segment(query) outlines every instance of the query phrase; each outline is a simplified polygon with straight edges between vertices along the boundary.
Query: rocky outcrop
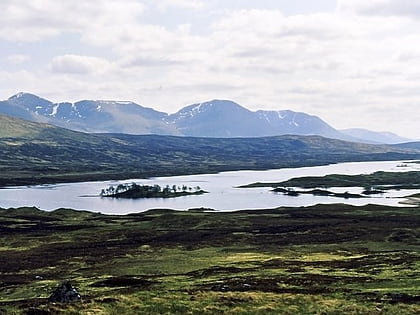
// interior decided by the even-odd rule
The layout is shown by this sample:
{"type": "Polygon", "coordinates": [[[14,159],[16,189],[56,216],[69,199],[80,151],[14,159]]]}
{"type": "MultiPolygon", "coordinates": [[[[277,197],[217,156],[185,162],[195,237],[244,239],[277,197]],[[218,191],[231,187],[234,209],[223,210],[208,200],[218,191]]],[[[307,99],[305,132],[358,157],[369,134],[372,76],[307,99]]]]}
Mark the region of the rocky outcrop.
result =
{"type": "Polygon", "coordinates": [[[81,296],[76,289],[72,285],[69,281],[64,281],[57,287],[49,298],[50,302],[55,302],[68,303],[77,302],[81,300],[81,296]]]}

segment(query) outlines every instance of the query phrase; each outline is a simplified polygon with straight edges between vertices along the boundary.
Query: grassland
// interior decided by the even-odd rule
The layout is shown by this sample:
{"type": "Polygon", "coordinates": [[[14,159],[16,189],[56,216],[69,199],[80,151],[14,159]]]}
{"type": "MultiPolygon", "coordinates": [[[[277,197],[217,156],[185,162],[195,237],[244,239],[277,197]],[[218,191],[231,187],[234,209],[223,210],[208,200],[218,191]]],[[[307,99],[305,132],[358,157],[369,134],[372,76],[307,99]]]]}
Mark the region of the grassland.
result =
{"type": "Polygon", "coordinates": [[[420,312],[420,208],[395,208],[373,205],[361,207],[337,204],[308,207],[222,213],[196,211],[180,212],[165,210],[157,210],[123,216],[112,216],[62,209],[50,213],[31,208],[0,210],[0,314],[9,314],[415,314],[420,312]],[[47,298],[59,282],[69,279],[78,289],[83,298],[83,302],[71,304],[50,303],[47,298]]]}

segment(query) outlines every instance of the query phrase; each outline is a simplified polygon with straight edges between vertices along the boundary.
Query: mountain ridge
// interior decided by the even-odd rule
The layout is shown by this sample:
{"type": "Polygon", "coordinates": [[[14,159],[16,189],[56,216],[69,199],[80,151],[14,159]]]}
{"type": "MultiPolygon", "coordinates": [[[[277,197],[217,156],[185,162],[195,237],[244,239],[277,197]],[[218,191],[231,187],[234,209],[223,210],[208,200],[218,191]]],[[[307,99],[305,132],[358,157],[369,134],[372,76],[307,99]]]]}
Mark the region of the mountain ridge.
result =
{"type": "Polygon", "coordinates": [[[318,135],[330,138],[356,142],[375,143],[396,143],[395,139],[408,140],[396,135],[366,131],[359,138],[355,133],[341,131],[334,128],[317,116],[289,110],[262,110],[252,111],[230,100],[216,100],[189,105],[172,114],[165,113],[130,101],[96,100],[82,100],[74,103],[66,102],[54,103],[38,96],[33,94],[21,92],[4,101],[0,101],[0,113],[19,118],[36,122],[47,123],[72,130],[93,133],[153,134],[201,137],[260,137],[290,134],[303,135],[318,135]]]}

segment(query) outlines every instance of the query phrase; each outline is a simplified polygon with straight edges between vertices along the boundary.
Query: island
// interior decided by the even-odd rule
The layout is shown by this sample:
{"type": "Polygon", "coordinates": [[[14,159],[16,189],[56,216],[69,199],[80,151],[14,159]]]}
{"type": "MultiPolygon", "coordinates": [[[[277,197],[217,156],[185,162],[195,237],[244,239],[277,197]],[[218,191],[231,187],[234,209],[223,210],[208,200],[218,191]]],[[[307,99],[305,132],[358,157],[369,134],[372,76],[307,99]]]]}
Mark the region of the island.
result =
{"type": "MultiPolygon", "coordinates": [[[[365,198],[374,195],[384,194],[390,190],[396,190],[407,189],[416,190],[420,189],[420,171],[394,172],[377,171],[371,174],[346,175],[342,174],[333,174],[322,176],[314,176],[296,177],[285,181],[265,183],[258,182],[237,187],[239,188],[257,188],[268,187],[273,188],[273,192],[296,197],[302,194],[310,194],[316,196],[324,196],[342,198],[346,199],[353,198],[365,198]],[[320,188],[327,188],[330,187],[361,187],[365,189],[360,194],[347,192],[339,193],[320,188]],[[300,190],[295,188],[302,188],[307,190],[300,190]]],[[[410,196],[406,197],[412,197],[409,201],[410,204],[418,204],[418,198],[410,196]]]]}
{"type": "Polygon", "coordinates": [[[100,195],[101,197],[124,198],[132,199],[147,198],[170,198],[193,195],[200,195],[208,192],[202,190],[199,186],[193,187],[195,188],[184,186],[186,185],[179,186],[175,185],[162,187],[158,185],[141,185],[134,183],[127,184],[120,184],[115,187],[111,186],[106,189],[102,189],[100,195]]]}
{"type": "Polygon", "coordinates": [[[238,187],[241,188],[246,188],[269,187],[275,188],[280,187],[297,187],[309,189],[313,189],[321,187],[365,187],[364,195],[374,194],[379,194],[384,192],[384,190],[397,189],[420,189],[420,171],[398,172],[389,172],[379,171],[371,174],[348,175],[338,174],[333,174],[322,176],[310,176],[291,178],[293,179],[275,183],[263,183],[259,182],[238,187]]]}
{"type": "MultiPolygon", "coordinates": [[[[371,190],[367,191],[367,190],[362,193],[362,195],[360,194],[356,194],[347,192],[347,191],[343,193],[337,193],[326,190],[321,189],[305,190],[297,190],[290,188],[285,188],[279,187],[274,189],[271,191],[278,193],[282,193],[285,195],[290,196],[294,196],[296,197],[302,194],[310,194],[316,196],[324,196],[342,198],[348,199],[351,198],[364,198],[369,194],[374,194],[371,190]]],[[[379,191],[375,191],[375,193],[383,193],[382,191],[380,192],[379,191]]]]}

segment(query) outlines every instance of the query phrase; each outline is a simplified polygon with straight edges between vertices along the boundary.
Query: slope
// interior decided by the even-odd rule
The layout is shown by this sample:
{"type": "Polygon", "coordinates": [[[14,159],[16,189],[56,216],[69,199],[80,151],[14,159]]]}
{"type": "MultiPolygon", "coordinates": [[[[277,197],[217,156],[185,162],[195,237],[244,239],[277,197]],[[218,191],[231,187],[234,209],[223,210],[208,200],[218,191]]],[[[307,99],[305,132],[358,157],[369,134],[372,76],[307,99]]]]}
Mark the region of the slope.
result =
{"type": "Polygon", "coordinates": [[[351,137],[359,139],[364,139],[367,143],[386,144],[393,144],[402,143],[410,141],[410,139],[402,137],[390,132],[378,132],[365,129],[357,128],[348,129],[340,130],[340,132],[351,137]]]}

